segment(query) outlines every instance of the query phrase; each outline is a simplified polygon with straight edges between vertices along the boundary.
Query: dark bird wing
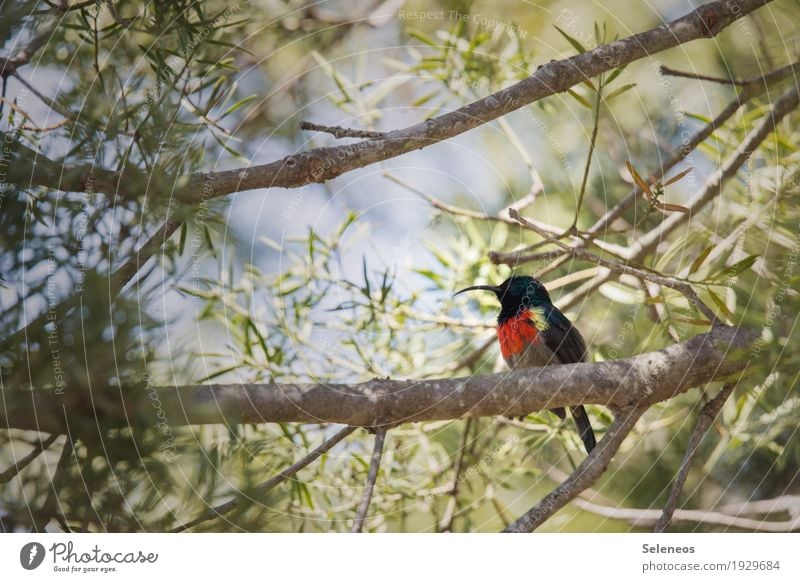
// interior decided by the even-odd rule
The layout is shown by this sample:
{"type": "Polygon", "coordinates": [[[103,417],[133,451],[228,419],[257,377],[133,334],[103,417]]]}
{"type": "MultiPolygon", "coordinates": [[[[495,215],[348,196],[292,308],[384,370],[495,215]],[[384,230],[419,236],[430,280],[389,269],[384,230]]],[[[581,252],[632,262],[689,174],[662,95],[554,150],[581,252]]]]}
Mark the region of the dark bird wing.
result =
{"type": "Polygon", "coordinates": [[[549,324],[548,329],[541,333],[548,348],[553,351],[559,361],[564,364],[581,362],[585,361],[587,353],[586,343],[580,333],[563,313],[553,306],[545,311],[545,316],[549,324]]]}
{"type": "MultiPolygon", "coordinates": [[[[559,361],[565,364],[582,362],[586,360],[587,352],[586,343],[579,331],[575,328],[566,316],[553,306],[544,312],[550,327],[542,333],[545,344],[556,356],[559,361]]],[[[596,439],[584,406],[580,405],[570,409],[581,438],[588,454],[595,447],[596,439]]],[[[553,411],[563,418],[563,409],[557,409],[553,411]]]]}

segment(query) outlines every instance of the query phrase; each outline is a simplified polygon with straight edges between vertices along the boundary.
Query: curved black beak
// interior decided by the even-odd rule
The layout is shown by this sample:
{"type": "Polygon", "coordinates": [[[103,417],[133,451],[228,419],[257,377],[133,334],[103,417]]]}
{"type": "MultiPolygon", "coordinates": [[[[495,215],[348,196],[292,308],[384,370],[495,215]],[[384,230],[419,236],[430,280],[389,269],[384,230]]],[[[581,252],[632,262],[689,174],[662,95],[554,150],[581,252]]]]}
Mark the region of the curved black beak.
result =
{"type": "Polygon", "coordinates": [[[494,292],[495,294],[499,294],[501,290],[499,287],[484,285],[480,285],[476,286],[471,286],[456,292],[453,296],[469,291],[481,290],[494,292]]]}

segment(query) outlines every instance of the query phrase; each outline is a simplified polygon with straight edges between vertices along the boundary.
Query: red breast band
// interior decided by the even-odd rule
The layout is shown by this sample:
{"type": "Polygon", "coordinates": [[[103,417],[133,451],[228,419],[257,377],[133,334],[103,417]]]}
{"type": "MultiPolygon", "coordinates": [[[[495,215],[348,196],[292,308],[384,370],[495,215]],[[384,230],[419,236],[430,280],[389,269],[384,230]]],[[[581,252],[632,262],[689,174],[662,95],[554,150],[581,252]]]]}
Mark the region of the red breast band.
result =
{"type": "Polygon", "coordinates": [[[517,315],[509,319],[498,325],[497,332],[499,342],[502,355],[506,359],[513,355],[519,354],[525,350],[526,346],[537,341],[538,331],[530,317],[530,310],[523,310],[517,315]]]}

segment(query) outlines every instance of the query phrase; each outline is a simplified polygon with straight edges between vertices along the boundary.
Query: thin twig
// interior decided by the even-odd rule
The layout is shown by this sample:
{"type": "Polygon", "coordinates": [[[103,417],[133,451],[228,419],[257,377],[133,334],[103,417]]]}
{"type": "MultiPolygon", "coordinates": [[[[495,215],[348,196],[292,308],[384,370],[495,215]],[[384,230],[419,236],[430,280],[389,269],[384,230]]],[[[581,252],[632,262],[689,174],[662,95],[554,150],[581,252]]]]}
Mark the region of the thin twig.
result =
{"type": "Polygon", "coordinates": [[[741,143],[724,162],[706,181],[701,192],[693,198],[689,206],[691,213],[674,213],[652,230],[637,238],[636,242],[629,247],[629,259],[637,260],[656,247],[667,234],[694,216],[710,202],[719,196],[727,182],[735,176],[739,170],[768,136],[772,134],[778,122],[791,112],[795,110],[800,102],[800,88],[793,85],[776,100],[770,110],[762,117],[760,121],[744,138],[741,143]]]}
{"type": "MultiPolygon", "coordinates": [[[[708,510],[690,510],[676,509],[672,522],[697,523],[715,525],[721,525],[726,527],[754,531],[792,531],[800,529],[800,496],[786,495],[776,498],[727,504],[708,510]],[[741,515],[768,515],[777,513],[787,513],[793,518],[786,521],[760,521],[753,519],[742,519],[741,515]]],[[[604,517],[626,521],[635,527],[652,527],[660,517],[662,510],[619,507],[617,503],[592,488],[586,488],[573,501],[578,508],[604,517]]],[[[557,483],[566,479],[568,475],[556,467],[547,466],[544,470],[547,477],[557,483]]]]}
{"type": "Polygon", "coordinates": [[[570,246],[553,237],[548,237],[547,233],[534,224],[521,217],[517,211],[513,210],[508,213],[522,225],[531,230],[570,253],[578,257],[617,272],[627,274],[675,289],[685,295],[691,304],[710,320],[713,325],[717,322],[716,316],[712,310],[702,302],[690,284],[635,267],[609,260],[598,256],[583,249],[570,246]]]}
{"type": "Polygon", "coordinates": [[[693,73],[678,71],[662,65],[660,71],[662,75],[666,75],[705,81],[728,85],[747,86],[747,82],[735,79],[717,77],[693,73]]]}
{"type": "MultiPolygon", "coordinates": [[[[682,145],[676,153],[647,178],[646,183],[653,183],[664,178],[665,174],[688,156],[700,144],[704,141],[717,129],[725,124],[744,104],[764,91],[769,85],[787,78],[796,72],[800,65],[799,61],[757,77],[745,80],[746,87],[712,120],[695,133],[686,144],[682,145]]],[[[584,247],[602,233],[632,205],[641,194],[641,191],[635,184],[633,190],[623,199],[596,221],[586,232],[586,237],[576,241],[577,246],[584,247]]],[[[516,265],[533,261],[544,260],[549,257],[534,255],[526,255],[524,250],[511,253],[495,253],[489,256],[492,262],[516,265]]],[[[569,298],[568,306],[573,305],[585,295],[598,287],[611,277],[606,276],[596,282],[589,283],[569,298]]],[[[564,263],[569,257],[560,257],[553,265],[544,271],[548,272],[564,263]]],[[[527,252],[539,247],[535,246],[527,252]]]]}
{"type": "Polygon", "coordinates": [[[37,458],[42,453],[50,447],[60,435],[58,433],[50,434],[47,439],[35,443],[32,451],[19,461],[13,464],[0,474],[0,484],[8,482],[22,470],[37,458]]]}
{"type": "Polygon", "coordinates": [[[368,474],[367,483],[363,495],[359,504],[355,520],[351,529],[351,533],[361,533],[369,508],[378,474],[384,446],[387,430],[384,428],[376,428],[373,450],[368,474]]]}
{"type": "MultiPolygon", "coordinates": [[[[267,492],[288,479],[332,448],[357,429],[355,427],[347,426],[325,441],[310,453],[274,477],[256,486],[254,494],[259,495],[267,492]]],[[[172,529],[170,533],[180,532],[194,527],[200,524],[222,516],[230,512],[247,499],[252,499],[248,497],[238,497],[212,508],[198,518],[172,529]]]]}
{"type": "MultiPolygon", "coordinates": [[[[506,118],[502,117],[497,119],[500,128],[507,136],[511,145],[516,149],[526,166],[531,179],[531,186],[528,193],[522,198],[508,206],[521,210],[528,206],[533,204],[544,190],[544,185],[539,173],[534,166],[533,161],[525,145],[514,130],[512,126],[506,118]]],[[[503,217],[507,211],[507,209],[499,211],[498,215],[503,217]]]]}
{"type": "MultiPolygon", "coordinates": [[[[748,80],[748,86],[739,93],[717,116],[693,135],[687,143],[682,145],[676,153],[648,177],[647,183],[653,183],[664,178],[669,171],[684,159],[719,128],[723,126],[735,113],[749,101],[760,94],[771,84],[792,76],[800,65],[799,61],[758,77],[748,80]]],[[[587,232],[591,235],[596,235],[606,230],[614,220],[622,216],[623,212],[639,198],[642,193],[640,188],[634,187],[630,193],[596,222],[587,232]]]]}
{"type": "MultiPolygon", "coordinates": [[[[15,72],[13,74],[14,78],[33,94],[52,111],[57,113],[66,119],[72,119],[73,117],[69,110],[59,104],[55,101],[49,98],[42,93],[24,77],[15,72]]],[[[57,187],[55,184],[53,187],[57,187]]]]}
{"type": "MultiPolygon", "coordinates": [[[[771,133],[778,121],[795,109],[800,101],[800,95],[797,87],[792,87],[779,98],[768,114],[763,117],[760,124],[746,136],[745,140],[724,163],[706,182],[701,193],[694,198],[690,206],[692,216],[721,193],[726,183],[735,176],[739,169],[750,157],[755,150],[771,133]]],[[[627,259],[632,260],[640,260],[647,255],[672,231],[688,219],[689,214],[676,213],[647,233],[637,238],[635,243],[627,249],[627,259]]],[[[585,284],[564,299],[564,309],[574,305],[583,297],[613,277],[610,271],[585,284]]]]}
{"type": "Polygon", "coordinates": [[[783,495],[777,498],[757,500],[750,500],[743,502],[735,503],[731,503],[718,507],[716,510],[733,515],[750,515],[759,514],[763,515],[783,512],[800,516],[800,496],[796,495],[783,495]]]}
{"type": "Polygon", "coordinates": [[[508,210],[512,208],[521,211],[534,203],[538,197],[538,196],[543,190],[543,186],[541,182],[537,182],[525,196],[513,202],[499,212],[498,211],[498,216],[502,218],[506,217],[508,210]]]}
{"type": "Polygon", "coordinates": [[[39,33],[29,40],[25,46],[12,57],[0,57],[0,71],[3,77],[13,74],[21,67],[28,64],[36,52],[51,40],[54,33],[60,22],[60,17],[50,18],[46,25],[39,26],[39,33]]]}
{"type": "Polygon", "coordinates": [[[594,123],[589,145],[589,149],[583,174],[575,216],[573,222],[568,231],[575,232],[584,198],[592,161],[596,146],[596,142],[599,128],[600,110],[602,102],[602,93],[604,85],[602,74],[596,90],[596,100],[594,114],[594,123]]]}
{"type": "MultiPolygon", "coordinates": [[[[500,213],[497,215],[492,215],[463,208],[448,204],[412,186],[386,170],[381,173],[387,179],[425,200],[435,208],[441,211],[454,216],[459,216],[479,220],[493,221],[516,226],[518,222],[504,215],[514,210],[514,206],[512,205],[505,209],[506,212],[500,213]]],[[[551,225],[536,220],[534,224],[544,231],[554,235],[559,231],[551,225]]]]}
{"type": "MultiPolygon", "coordinates": [[[[754,532],[792,532],[800,530],[800,514],[796,514],[790,520],[776,521],[771,521],[739,517],[717,511],[677,509],[673,517],[673,522],[695,523],[710,525],[715,525],[754,532]]],[[[661,510],[618,507],[610,507],[579,498],[574,500],[575,505],[582,510],[606,517],[625,521],[636,527],[648,528],[653,526],[662,514],[661,510]]]]}
{"type": "Polygon", "coordinates": [[[449,497],[447,506],[439,527],[439,532],[450,532],[452,529],[453,521],[458,503],[458,498],[459,488],[466,450],[467,437],[472,423],[472,419],[468,418],[465,423],[463,431],[460,438],[456,459],[453,468],[454,474],[453,479],[449,493],[449,497]]]}
{"type": "Polygon", "coordinates": [[[310,131],[316,131],[330,134],[337,138],[381,138],[385,136],[384,132],[371,131],[348,128],[337,126],[329,126],[321,125],[306,121],[300,122],[300,129],[310,131]]]}
{"type": "Polygon", "coordinates": [[[724,385],[715,397],[703,406],[688,445],[678,473],[672,486],[668,500],[659,519],[654,526],[654,532],[663,532],[669,527],[678,504],[680,496],[688,474],[692,460],[703,438],[735,387],[732,382],[724,385]]]}

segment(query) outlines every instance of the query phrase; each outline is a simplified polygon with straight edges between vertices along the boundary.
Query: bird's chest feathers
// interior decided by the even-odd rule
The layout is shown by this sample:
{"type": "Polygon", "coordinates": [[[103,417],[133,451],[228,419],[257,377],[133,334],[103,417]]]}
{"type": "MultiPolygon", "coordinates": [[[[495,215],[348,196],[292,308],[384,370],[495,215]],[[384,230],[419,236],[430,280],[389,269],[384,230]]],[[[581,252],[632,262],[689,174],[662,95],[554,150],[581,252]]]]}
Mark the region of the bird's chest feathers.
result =
{"type": "Polygon", "coordinates": [[[552,357],[552,352],[544,343],[540,334],[548,329],[549,325],[542,311],[536,308],[524,310],[499,324],[497,330],[498,338],[502,355],[511,366],[520,365],[526,367],[530,367],[546,365],[552,357]]]}

